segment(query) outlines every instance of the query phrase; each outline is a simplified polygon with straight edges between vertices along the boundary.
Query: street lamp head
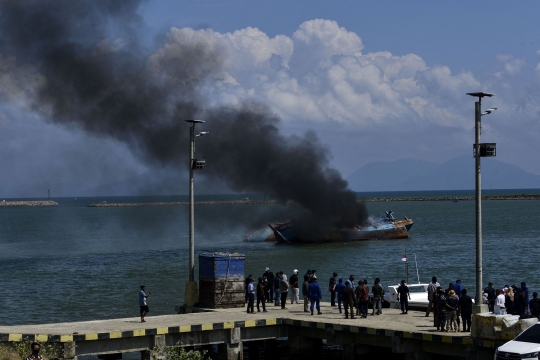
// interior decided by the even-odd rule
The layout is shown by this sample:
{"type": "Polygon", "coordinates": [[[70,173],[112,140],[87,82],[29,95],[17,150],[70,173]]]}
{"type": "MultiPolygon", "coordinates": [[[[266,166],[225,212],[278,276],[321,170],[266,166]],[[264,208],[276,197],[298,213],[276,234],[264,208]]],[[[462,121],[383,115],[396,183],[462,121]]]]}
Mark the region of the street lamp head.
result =
{"type": "Polygon", "coordinates": [[[494,111],[498,109],[496,108],[492,108],[485,110],[481,115],[483,116],[489,114],[494,111]]]}
{"type": "Polygon", "coordinates": [[[190,123],[202,123],[206,122],[202,120],[189,119],[187,120],[183,120],[190,123]]]}
{"type": "Polygon", "coordinates": [[[468,95],[475,97],[480,97],[478,98],[486,97],[490,97],[495,96],[495,94],[483,92],[475,92],[473,93],[465,93],[468,95]]]}

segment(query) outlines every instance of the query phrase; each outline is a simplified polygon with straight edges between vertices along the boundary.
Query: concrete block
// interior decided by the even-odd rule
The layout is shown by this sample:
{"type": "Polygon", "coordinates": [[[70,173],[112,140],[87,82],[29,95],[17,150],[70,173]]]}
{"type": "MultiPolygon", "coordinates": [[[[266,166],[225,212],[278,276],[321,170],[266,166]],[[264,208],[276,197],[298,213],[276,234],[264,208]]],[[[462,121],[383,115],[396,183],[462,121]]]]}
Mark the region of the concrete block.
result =
{"type": "Polygon", "coordinates": [[[74,359],[76,356],[76,346],[75,342],[67,342],[63,343],[63,355],[65,359],[74,359]]]}
{"type": "Polygon", "coordinates": [[[190,307],[195,305],[199,300],[198,287],[197,282],[193,281],[192,282],[188,281],[185,286],[184,302],[186,306],[190,307]]]}
{"type": "Polygon", "coordinates": [[[519,320],[519,316],[508,315],[503,318],[501,335],[500,339],[503,340],[508,341],[514,338],[529,327],[538,322],[538,318],[532,318],[519,320]]]}
{"type": "Polygon", "coordinates": [[[164,334],[160,334],[162,335],[154,335],[154,347],[162,347],[166,346],[166,338],[164,334]]]}
{"type": "Polygon", "coordinates": [[[473,319],[473,323],[476,324],[476,332],[471,334],[476,338],[492,340],[503,340],[507,341],[513,339],[520,333],[538,321],[536,318],[526,319],[520,320],[518,315],[494,315],[490,313],[481,313],[475,315],[473,319]]]}
{"type": "Polygon", "coordinates": [[[218,358],[224,360],[243,360],[243,345],[241,342],[237,344],[226,344],[228,343],[218,345],[218,358]]]}
{"type": "Polygon", "coordinates": [[[477,305],[473,306],[473,312],[471,328],[471,336],[475,338],[478,331],[479,324],[477,322],[476,315],[481,314],[489,314],[488,306],[485,304],[479,304],[481,305],[477,305]]]}
{"type": "Polygon", "coordinates": [[[229,343],[231,344],[235,344],[240,343],[242,339],[241,334],[241,329],[239,328],[232,328],[234,329],[230,329],[230,334],[229,343]]]}

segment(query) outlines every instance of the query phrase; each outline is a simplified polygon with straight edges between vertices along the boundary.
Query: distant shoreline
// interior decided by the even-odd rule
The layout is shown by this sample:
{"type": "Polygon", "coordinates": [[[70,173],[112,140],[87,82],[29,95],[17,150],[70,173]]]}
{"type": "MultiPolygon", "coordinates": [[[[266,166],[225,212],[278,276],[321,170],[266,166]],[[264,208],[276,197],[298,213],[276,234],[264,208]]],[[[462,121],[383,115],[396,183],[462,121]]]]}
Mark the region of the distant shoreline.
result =
{"type": "Polygon", "coordinates": [[[29,206],[33,207],[38,206],[56,206],[60,205],[57,202],[49,200],[29,201],[10,201],[2,200],[4,201],[0,201],[0,207],[12,207],[29,206]]]}
{"type": "MultiPolygon", "coordinates": [[[[398,201],[402,202],[409,201],[466,201],[476,200],[474,196],[462,196],[454,197],[446,196],[444,197],[416,197],[380,198],[370,198],[358,199],[359,202],[393,202],[398,201]]],[[[194,205],[212,205],[235,204],[249,205],[256,204],[276,204],[295,203],[291,200],[284,201],[276,200],[218,200],[214,201],[196,201],[194,205]]],[[[159,202],[137,203],[101,203],[88,205],[88,207],[127,207],[150,206],[170,206],[189,205],[189,202],[183,201],[181,202],[159,202]]],[[[513,195],[488,195],[482,196],[482,200],[540,200],[540,194],[517,194],[513,195]]]]}

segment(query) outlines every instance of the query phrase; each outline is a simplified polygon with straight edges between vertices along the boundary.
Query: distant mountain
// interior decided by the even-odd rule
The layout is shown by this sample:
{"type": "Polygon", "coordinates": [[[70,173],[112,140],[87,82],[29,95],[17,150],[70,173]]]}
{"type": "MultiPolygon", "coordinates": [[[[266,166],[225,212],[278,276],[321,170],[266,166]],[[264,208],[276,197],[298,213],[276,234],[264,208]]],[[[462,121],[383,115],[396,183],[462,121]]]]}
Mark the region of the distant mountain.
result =
{"type": "MultiPolygon", "coordinates": [[[[475,188],[475,175],[474,158],[467,156],[461,156],[449,160],[443,163],[436,163],[413,159],[401,159],[389,162],[381,162],[369,163],[357,170],[346,179],[349,183],[349,187],[355,191],[407,191],[430,190],[466,190],[475,188]]],[[[514,165],[502,162],[495,159],[482,159],[481,167],[482,183],[482,189],[503,189],[540,188],[540,176],[529,173],[514,165]]]]}

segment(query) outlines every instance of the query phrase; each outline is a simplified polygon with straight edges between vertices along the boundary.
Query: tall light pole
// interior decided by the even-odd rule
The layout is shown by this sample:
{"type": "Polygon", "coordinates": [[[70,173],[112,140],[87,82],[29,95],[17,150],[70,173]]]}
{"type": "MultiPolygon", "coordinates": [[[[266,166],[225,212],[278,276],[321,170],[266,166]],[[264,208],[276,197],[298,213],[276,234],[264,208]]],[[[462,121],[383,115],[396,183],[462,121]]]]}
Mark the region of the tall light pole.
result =
{"type": "Polygon", "coordinates": [[[476,313],[486,311],[482,307],[483,299],[482,295],[483,291],[482,278],[482,228],[481,205],[481,168],[480,157],[490,157],[496,155],[496,145],[493,143],[480,144],[481,126],[481,116],[489,114],[497,108],[488,109],[482,114],[481,107],[481,101],[483,97],[492,97],[494,94],[482,92],[475,93],[467,93],[467,95],[479,98],[475,105],[475,141],[473,154],[475,158],[475,173],[476,205],[476,292],[475,303],[476,313]]]}
{"type": "MultiPolygon", "coordinates": [[[[202,159],[194,159],[195,145],[195,124],[205,122],[202,120],[185,120],[186,122],[191,123],[190,130],[190,152],[189,167],[190,171],[189,190],[189,280],[186,284],[184,302],[186,306],[193,306],[198,300],[197,282],[195,280],[194,257],[194,183],[193,170],[203,170],[205,167],[205,161],[202,159]]],[[[207,134],[209,132],[201,132],[198,136],[207,134]]]]}

